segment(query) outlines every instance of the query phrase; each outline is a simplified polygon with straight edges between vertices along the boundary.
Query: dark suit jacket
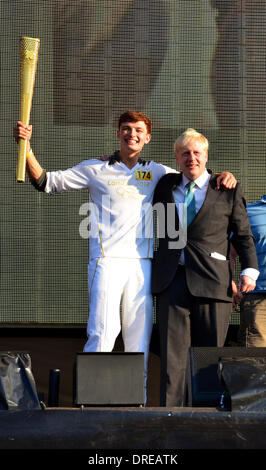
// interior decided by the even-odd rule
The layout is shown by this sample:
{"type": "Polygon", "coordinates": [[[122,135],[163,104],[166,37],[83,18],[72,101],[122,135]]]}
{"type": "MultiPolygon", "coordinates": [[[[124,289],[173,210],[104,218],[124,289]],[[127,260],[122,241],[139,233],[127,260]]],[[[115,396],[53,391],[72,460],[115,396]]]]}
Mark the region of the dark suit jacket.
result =
{"type": "MultiPolygon", "coordinates": [[[[187,242],[184,249],[187,284],[190,291],[194,296],[203,297],[227,301],[232,301],[232,291],[231,284],[232,276],[229,263],[229,234],[234,233],[232,241],[239,255],[242,270],[248,267],[258,269],[256,253],[247,213],[245,201],[239,183],[234,190],[216,190],[216,176],[211,176],[204,203],[187,230],[187,242]],[[226,257],[226,260],[216,259],[210,255],[215,252],[226,257]]],[[[165,221],[160,209],[157,213],[160,229],[165,222],[165,238],[159,238],[159,245],[158,250],[154,252],[152,283],[153,294],[158,294],[168,287],[175,275],[182,249],[169,249],[169,242],[174,240],[167,234],[167,226],[169,222],[166,209],[168,203],[174,203],[173,191],[182,180],[182,174],[169,173],[160,180],[156,187],[154,197],[154,204],[162,203],[165,210],[165,221]]],[[[175,208],[175,230],[179,230],[177,211],[175,208]]]]}

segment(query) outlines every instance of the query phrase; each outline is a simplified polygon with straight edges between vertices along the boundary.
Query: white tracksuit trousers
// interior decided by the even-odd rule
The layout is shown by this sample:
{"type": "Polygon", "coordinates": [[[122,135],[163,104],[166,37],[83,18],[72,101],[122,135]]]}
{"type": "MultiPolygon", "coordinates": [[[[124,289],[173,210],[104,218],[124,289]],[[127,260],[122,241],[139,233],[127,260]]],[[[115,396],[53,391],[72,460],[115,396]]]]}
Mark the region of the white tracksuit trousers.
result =
{"type": "Polygon", "coordinates": [[[149,347],[153,321],[153,304],[151,292],[151,259],[119,258],[104,257],[89,261],[88,274],[89,300],[89,316],[87,328],[88,339],[84,347],[84,352],[107,352],[112,351],[117,337],[121,330],[126,352],[144,352],[144,363],[145,385],[147,380],[148,360],[149,347]]]}

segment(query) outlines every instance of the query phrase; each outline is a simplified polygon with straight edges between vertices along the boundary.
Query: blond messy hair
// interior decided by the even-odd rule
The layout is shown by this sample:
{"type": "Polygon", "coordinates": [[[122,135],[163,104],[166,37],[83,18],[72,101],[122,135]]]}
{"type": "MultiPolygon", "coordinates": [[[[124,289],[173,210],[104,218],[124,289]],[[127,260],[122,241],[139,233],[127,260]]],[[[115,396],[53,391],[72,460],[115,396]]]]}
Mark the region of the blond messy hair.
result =
{"type": "Polygon", "coordinates": [[[204,151],[207,152],[209,147],[209,143],[207,138],[204,135],[192,128],[187,128],[176,140],[174,146],[175,153],[177,153],[180,149],[182,147],[186,146],[190,141],[194,140],[198,140],[202,145],[204,151]]]}

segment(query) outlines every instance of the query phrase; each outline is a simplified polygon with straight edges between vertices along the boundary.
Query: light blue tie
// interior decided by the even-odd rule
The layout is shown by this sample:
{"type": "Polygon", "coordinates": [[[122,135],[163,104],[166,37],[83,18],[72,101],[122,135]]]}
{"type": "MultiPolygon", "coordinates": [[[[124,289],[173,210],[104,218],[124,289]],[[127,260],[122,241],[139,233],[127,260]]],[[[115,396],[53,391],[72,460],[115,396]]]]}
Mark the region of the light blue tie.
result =
{"type": "Polygon", "coordinates": [[[196,215],[195,200],[194,192],[193,190],[196,184],[196,183],[192,181],[186,185],[187,188],[185,197],[184,202],[186,204],[187,210],[187,225],[188,227],[196,215]]]}

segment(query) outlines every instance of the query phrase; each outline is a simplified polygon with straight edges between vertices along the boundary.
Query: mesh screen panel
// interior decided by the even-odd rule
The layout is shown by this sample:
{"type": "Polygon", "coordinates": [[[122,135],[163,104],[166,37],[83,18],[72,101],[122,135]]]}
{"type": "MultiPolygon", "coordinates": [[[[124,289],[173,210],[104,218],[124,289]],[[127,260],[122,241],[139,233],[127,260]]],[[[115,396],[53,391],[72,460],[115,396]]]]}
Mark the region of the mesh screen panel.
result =
{"type": "MultiPolygon", "coordinates": [[[[173,145],[175,138],[187,127],[193,127],[204,133],[210,141],[209,167],[216,171],[226,169],[232,172],[242,184],[247,202],[254,202],[265,192],[266,62],[266,3],[260,0],[209,0],[89,0],[1,0],[1,126],[0,135],[2,151],[1,166],[1,304],[0,323],[27,324],[31,323],[78,324],[87,322],[88,312],[87,275],[88,241],[79,236],[79,207],[90,198],[86,191],[49,196],[37,193],[28,182],[19,185],[15,180],[17,146],[12,137],[12,129],[19,116],[19,37],[24,36],[40,38],[40,49],[32,104],[31,121],[34,127],[32,146],[41,164],[48,170],[65,169],[85,159],[112,152],[118,145],[115,133],[119,115],[127,109],[138,109],[149,115],[153,122],[152,142],[144,148],[143,157],[175,167],[173,145]]],[[[231,322],[238,322],[238,315],[234,313],[231,322]]]]}

